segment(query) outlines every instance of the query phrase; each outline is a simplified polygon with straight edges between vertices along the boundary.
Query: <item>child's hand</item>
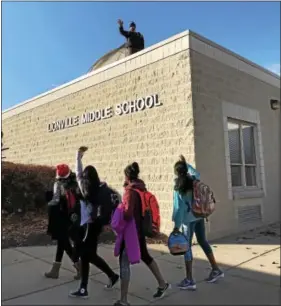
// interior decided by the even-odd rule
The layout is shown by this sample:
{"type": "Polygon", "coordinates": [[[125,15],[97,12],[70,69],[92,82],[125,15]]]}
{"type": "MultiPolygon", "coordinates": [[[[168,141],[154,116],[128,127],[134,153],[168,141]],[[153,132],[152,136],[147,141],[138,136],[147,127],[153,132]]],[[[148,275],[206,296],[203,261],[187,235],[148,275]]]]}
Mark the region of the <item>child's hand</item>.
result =
{"type": "Polygon", "coordinates": [[[88,149],[88,147],[84,146],[81,146],[78,150],[79,153],[82,158],[84,154],[88,149]]]}
{"type": "Polygon", "coordinates": [[[175,234],[176,234],[180,233],[179,229],[175,227],[176,228],[174,228],[172,233],[175,234]]]}

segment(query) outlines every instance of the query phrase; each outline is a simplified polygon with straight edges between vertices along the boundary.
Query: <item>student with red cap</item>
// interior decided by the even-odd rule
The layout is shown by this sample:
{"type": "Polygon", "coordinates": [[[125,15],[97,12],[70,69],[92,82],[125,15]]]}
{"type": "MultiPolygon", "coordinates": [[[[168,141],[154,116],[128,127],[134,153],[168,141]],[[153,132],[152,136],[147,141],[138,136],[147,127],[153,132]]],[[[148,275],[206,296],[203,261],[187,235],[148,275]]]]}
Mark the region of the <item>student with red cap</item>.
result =
{"type": "Polygon", "coordinates": [[[79,255],[72,246],[70,242],[70,234],[69,230],[71,226],[68,203],[70,201],[69,194],[73,195],[74,202],[76,197],[78,188],[75,175],[66,164],[60,164],[56,166],[56,177],[52,197],[48,203],[49,219],[47,234],[51,236],[52,240],[57,240],[57,247],[55,260],[51,269],[50,272],[45,273],[45,277],[55,279],[59,277],[59,272],[64,252],[66,252],[69,257],[73,262],[76,272],[75,279],[80,279],[80,272],[79,255]]]}

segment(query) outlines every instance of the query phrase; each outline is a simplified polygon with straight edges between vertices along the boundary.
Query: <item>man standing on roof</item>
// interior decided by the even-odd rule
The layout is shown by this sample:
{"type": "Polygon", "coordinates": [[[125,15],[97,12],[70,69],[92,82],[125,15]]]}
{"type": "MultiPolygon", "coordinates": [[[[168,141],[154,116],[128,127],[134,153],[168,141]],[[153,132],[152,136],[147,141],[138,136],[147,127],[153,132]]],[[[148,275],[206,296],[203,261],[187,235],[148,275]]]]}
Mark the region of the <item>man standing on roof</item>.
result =
{"type": "Polygon", "coordinates": [[[123,21],[119,19],[118,21],[120,34],[126,37],[127,41],[126,46],[130,55],[135,53],[144,49],[144,39],[143,35],[139,32],[136,32],[136,24],[133,22],[130,23],[129,27],[129,31],[125,31],[123,27],[123,21]]]}

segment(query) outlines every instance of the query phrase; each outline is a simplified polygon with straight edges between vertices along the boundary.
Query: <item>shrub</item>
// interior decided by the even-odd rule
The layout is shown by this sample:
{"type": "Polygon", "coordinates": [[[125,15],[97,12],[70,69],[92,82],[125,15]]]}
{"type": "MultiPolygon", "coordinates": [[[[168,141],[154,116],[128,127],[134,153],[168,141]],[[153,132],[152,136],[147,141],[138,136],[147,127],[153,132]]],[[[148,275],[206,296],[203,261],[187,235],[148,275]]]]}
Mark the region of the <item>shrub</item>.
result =
{"type": "Polygon", "coordinates": [[[46,205],[45,192],[53,188],[55,173],[55,169],[51,167],[47,166],[17,164],[9,162],[2,162],[2,171],[1,175],[2,181],[2,210],[8,213],[24,213],[28,211],[35,211],[40,209],[46,205]]]}

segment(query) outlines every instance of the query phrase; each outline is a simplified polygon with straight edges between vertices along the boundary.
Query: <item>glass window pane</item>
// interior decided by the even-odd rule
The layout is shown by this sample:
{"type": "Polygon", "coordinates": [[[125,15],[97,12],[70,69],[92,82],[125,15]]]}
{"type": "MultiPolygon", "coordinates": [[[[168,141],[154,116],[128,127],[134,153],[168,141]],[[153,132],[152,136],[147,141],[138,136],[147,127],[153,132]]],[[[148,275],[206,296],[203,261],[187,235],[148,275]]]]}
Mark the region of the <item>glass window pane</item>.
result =
{"type": "Polygon", "coordinates": [[[242,186],[241,171],[242,173],[241,168],[243,167],[239,166],[231,166],[231,172],[232,186],[242,186]]]}
{"type": "Polygon", "coordinates": [[[246,165],[245,170],[246,186],[255,186],[257,185],[256,180],[256,167],[252,166],[247,166],[246,165]]]}
{"type": "Polygon", "coordinates": [[[256,162],[255,154],[254,135],[254,127],[249,125],[244,125],[242,126],[243,144],[244,148],[245,164],[255,164],[256,162]]]}
{"type": "Polygon", "coordinates": [[[238,164],[242,163],[241,158],[241,149],[240,142],[239,125],[235,123],[229,122],[228,123],[228,132],[229,144],[230,158],[230,162],[233,163],[238,163],[238,164]]]}

